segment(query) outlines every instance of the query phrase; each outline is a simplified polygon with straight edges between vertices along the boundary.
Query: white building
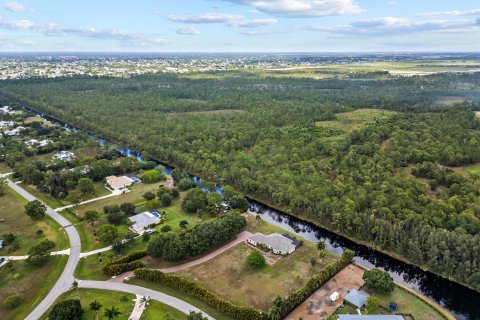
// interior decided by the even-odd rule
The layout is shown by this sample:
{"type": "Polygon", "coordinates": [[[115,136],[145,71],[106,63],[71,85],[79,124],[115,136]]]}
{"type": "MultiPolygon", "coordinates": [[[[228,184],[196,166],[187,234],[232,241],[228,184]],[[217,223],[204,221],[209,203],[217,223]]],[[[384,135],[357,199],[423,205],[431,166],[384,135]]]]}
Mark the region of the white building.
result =
{"type": "Polygon", "coordinates": [[[75,156],[72,152],[68,151],[62,151],[53,155],[52,160],[55,161],[61,161],[65,162],[72,161],[75,157],[75,156]]]}
{"type": "Polygon", "coordinates": [[[297,249],[300,244],[299,241],[287,236],[278,233],[274,233],[266,236],[260,233],[257,233],[251,237],[247,239],[247,242],[255,246],[264,246],[271,250],[275,254],[287,255],[293,253],[297,249]]]}
{"type": "Polygon", "coordinates": [[[5,135],[10,136],[16,136],[21,134],[24,129],[25,131],[25,127],[20,126],[16,128],[8,131],[5,131],[5,135]]]}
{"type": "Polygon", "coordinates": [[[134,180],[126,176],[118,176],[120,177],[114,176],[109,176],[105,178],[107,184],[114,190],[124,189],[125,188],[132,185],[134,182],[134,180]]]}
{"type": "Polygon", "coordinates": [[[134,232],[139,234],[143,234],[144,233],[146,229],[153,225],[159,224],[161,220],[161,213],[155,210],[150,210],[130,217],[128,218],[131,223],[130,229],[134,232]]]}
{"type": "Polygon", "coordinates": [[[0,121],[0,128],[11,127],[15,126],[14,125],[14,122],[12,121],[0,121]]]}
{"type": "Polygon", "coordinates": [[[0,113],[6,114],[11,112],[10,107],[8,106],[4,106],[0,108],[0,113]]]}
{"type": "Polygon", "coordinates": [[[48,139],[46,139],[39,141],[36,139],[31,139],[27,141],[25,141],[25,144],[32,147],[34,146],[43,147],[51,143],[52,143],[52,141],[48,139]]]}

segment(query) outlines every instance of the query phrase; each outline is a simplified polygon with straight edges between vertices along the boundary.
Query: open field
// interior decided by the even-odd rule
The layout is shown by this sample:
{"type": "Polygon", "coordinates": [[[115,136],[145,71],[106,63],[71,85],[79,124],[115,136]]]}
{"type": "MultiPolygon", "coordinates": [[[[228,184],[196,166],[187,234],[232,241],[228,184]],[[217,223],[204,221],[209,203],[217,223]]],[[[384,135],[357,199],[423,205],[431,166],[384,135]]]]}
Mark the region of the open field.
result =
{"type": "Polygon", "coordinates": [[[377,120],[383,120],[388,119],[393,116],[396,112],[378,109],[359,109],[349,112],[335,114],[337,120],[327,121],[320,121],[315,123],[316,126],[326,128],[339,129],[347,133],[348,133],[366,126],[373,123],[377,120]]]}
{"type": "Polygon", "coordinates": [[[0,301],[3,301],[0,305],[0,314],[2,319],[24,319],[33,308],[40,302],[57,280],[63,270],[67,260],[67,256],[53,256],[46,265],[38,268],[33,268],[24,261],[16,261],[10,262],[13,268],[12,272],[6,267],[0,268],[0,301]],[[12,310],[8,310],[4,307],[3,302],[5,298],[14,294],[21,296],[23,300],[23,304],[17,308],[12,310]]]}
{"type": "MultiPolygon", "coordinates": [[[[102,305],[101,309],[98,313],[98,319],[109,319],[104,316],[105,309],[108,309],[114,306],[122,313],[116,319],[127,320],[133,310],[135,295],[120,292],[92,289],[79,289],[70,291],[64,294],[57,299],[56,303],[69,299],[79,299],[84,310],[82,318],[86,320],[95,319],[95,313],[89,309],[90,302],[97,301],[102,305]],[[122,302],[120,298],[125,297],[129,298],[129,302],[122,302]]],[[[41,318],[44,319],[48,319],[48,315],[51,309],[41,318]]],[[[167,306],[164,306],[168,309],[171,309],[167,306]]]]}
{"type": "Polygon", "coordinates": [[[246,257],[253,251],[257,249],[245,243],[242,243],[215,258],[200,265],[179,273],[200,282],[205,287],[232,302],[242,305],[249,305],[267,311],[270,307],[275,295],[285,296],[304,285],[308,280],[334,259],[330,254],[321,260],[318,256],[318,251],[312,243],[306,243],[289,256],[284,257],[269,253],[265,254],[268,265],[262,269],[258,270],[251,269],[246,262],[246,257]],[[310,265],[313,257],[316,261],[316,266],[310,265]]]}
{"type": "Polygon", "coordinates": [[[197,298],[190,296],[179,290],[168,287],[155,283],[143,280],[133,278],[125,282],[127,283],[144,287],[159,291],[167,294],[177,298],[183,300],[205,312],[217,320],[234,320],[216,309],[197,298]]]}
{"type": "Polygon", "coordinates": [[[0,217],[6,220],[0,223],[0,235],[8,233],[12,233],[17,237],[16,241],[20,248],[9,254],[5,248],[0,251],[0,255],[22,255],[26,254],[29,248],[43,240],[48,239],[56,243],[55,251],[62,250],[68,248],[68,241],[64,232],[54,220],[47,216],[42,219],[37,221],[32,219],[26,215],[24,207],[27,202],[25,199],[9,188],[6,188],[6,194],[0,198],[0,217]],[[42,230],[44,234],[40,235],[35,234],[38,230],[42,230]]]}

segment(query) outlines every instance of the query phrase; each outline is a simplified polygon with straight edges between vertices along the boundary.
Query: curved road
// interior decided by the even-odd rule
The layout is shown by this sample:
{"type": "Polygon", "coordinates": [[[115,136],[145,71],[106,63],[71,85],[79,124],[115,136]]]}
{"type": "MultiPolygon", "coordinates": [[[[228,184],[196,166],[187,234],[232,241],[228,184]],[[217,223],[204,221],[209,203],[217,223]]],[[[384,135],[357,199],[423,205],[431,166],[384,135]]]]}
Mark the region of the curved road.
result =
{"type": "MultiPolygon", "coordinates": [[[[81,247],[81,243],[79,235],[75,227],[66,219],[51,208],[47,206],[46,214],[58,222],[65,231],[70,241],[70,254],[66,265],[61,275],[53,287],[47,295],[25,319],[28,320],[37,320],[50,308],[60,295],[70,290],[72,284],[75,280],[74,276],[74,272],[80,257],[81,247]]],[[[155,291],[147,288],[120,283],[97,281],[79,280],[79,288],[87,288],[119,291],[147,296],[160,302],[165,303],[187,314],[191,311],[200,312],[210,319],[214,319],[199,309],[183,301],[160,292],[155,291]]],[[[27,200],[31,201],[38,200],[34,196],[7,178],[5,179],[8,186],[27,200]]]]}

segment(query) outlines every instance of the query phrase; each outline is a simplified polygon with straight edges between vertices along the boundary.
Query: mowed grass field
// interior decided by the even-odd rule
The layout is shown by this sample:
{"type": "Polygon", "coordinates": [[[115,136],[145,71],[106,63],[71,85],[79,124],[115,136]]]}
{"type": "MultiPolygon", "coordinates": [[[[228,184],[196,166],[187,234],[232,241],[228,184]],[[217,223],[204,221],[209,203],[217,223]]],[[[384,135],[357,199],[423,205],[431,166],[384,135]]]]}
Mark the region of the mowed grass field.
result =
{"type": "Polygon", "coordinates": [[[17,237],[16,241],[19,246],[18,250],[8,253],[5,248],[0,251],[0,255],[25,255],[30,247],[46,239],[53,240],[56,244],[54,251],[62,250],[68,248],[69,244],[68,240],[63,230],[54,220],[46,216],[41,220],[33,220],[26,215],[24,207],[28,202],[14,191],[7,187],[5,196],[0,197],[0,217],[6,221],[0,223],[0,235],[8,233],[12,233],[17,237]],[[42,230],[44,234],[40,235],[35,234],[38,230],[42,230]]]}
{"type": "MultiPolygon", "coordinates": [[[[251,252],[257,249],[246,243],[240,244],[213,259],[193,268],[177,273],[186,276],[201,283],[205,287],[228,300],[240,305],[248,305],[266,311],[270,308],[276,294],[284,297],[303,286],[310,278],[317,274],[328,264],[332,262],[337,258],[329,252],[323,259],[319,257],[318,251],[313,243],[304,241],[304,245],[290,255],[285,257],[276,255],[272,253],[264,253],[268,264],[264,269],[254,270],[247,265],[246,258],[251,252]],[[314,267],[311,263],[312,257],[316,262],[314,267]]],[[[274,232],[285,233],[285,231],[262,220],[257,220],[250,214],[247,218],[248,224],[247,230],[253,233],[258,232],[269,234],[274,232]]]]}
{"type": "Polygon", "coordinates": [[[14,261],[10,262],[13,267],[12,271],[5,266],[0,269],[0,304],[0,319],[13,319],[17,320],[24,319],[45,296],[56,282],[64,268],[68,257],[66,256],[52,256],[46,265],[39,267],[33,267],[29,265],[24,261],[14,261]],[[18,308],[11,310],[5,308],[3,302],[6,297],[14,294],[19,296],[23,299],[23,303],[18,308]]]}
{"type": "Polygon", "coordinates": [[[396,112],[386,110],[376,109],[357,109],[357,110],[349,112],[335,114],[337,120],[327,121],[319,121],[315,123],[316,126],[324,128],[338,129],[348,133],[374,123],[377,120],[385,120],[390,118],[396,114],[396,112]]]}
{"type": "MultiPolygon", "coordinates": [[[[90,289],[79,289],[77,290],[72,290],[59,297],[55,303],[70,299],[79,299],[84,310],[84,313],[81,318],[85,320],[96,319],[109,319],[103,315],[105,311],[113,306],[122,313],[116,319],[127,320],[133,310],[135,295],[121,292],[104,290],[90,289]],[[94,313],[89,306],[92,301],[98,301],[102,305],[101,309],[97,314],[98,318],[96,318],[94,313]],[[129,301],[125,303],[121,301],[122,297],[127,297],[129,301]]],[[[48,315],[52,309],[51,307],[50,309],[41,319],[48,319],[48,315]]],[[[168,309],[172,309],[169,306],[164,306],[168,309]]]]}

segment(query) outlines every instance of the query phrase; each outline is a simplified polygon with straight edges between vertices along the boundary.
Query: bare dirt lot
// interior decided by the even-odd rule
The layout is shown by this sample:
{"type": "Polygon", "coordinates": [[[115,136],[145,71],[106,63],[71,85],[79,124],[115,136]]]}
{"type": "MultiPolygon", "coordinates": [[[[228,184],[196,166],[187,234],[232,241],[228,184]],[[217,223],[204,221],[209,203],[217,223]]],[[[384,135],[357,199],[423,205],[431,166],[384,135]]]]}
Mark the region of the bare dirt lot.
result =
{"type": "Polygon", "coordinates": [[[310,320],[327,319],[329,315],[333,314],[338,307],[342,304],[343,298],[347,293],[349,291],[354,288],[358,289],[364,284],[363,277],[364,270],[354,265],[349,265],[341,271],[320,288],[306,300],[290,314],[285,318],[288,320],[296,320],[300,318],[304,320],[310,320]],[[340,294],[340,298],[336,302],[331,302],[329,298],[331,294],[336,291],[340,294]]]}

